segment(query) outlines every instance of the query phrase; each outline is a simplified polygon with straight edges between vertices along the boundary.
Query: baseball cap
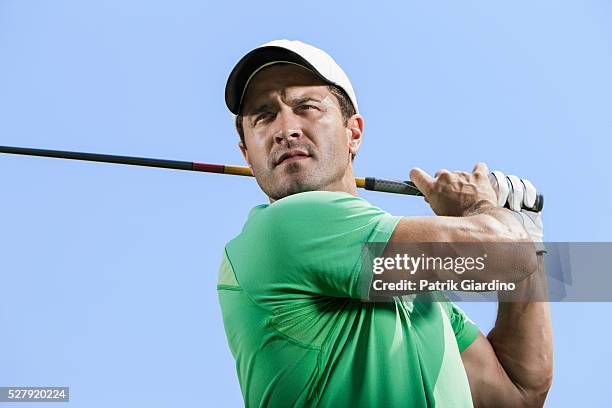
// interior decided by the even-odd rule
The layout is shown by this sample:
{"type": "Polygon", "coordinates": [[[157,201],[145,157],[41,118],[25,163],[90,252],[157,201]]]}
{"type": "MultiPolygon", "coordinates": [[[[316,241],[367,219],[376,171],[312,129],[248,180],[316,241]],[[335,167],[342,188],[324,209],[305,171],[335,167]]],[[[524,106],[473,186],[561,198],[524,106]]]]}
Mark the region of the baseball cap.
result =
{"type": "Polygon", "coordinates": [[[254,49],[245,55],[234,67],[227,80],[225,91],[225,99],[228,109],[235,115],[239,115],[245,92],[250,81],[258,71],[268,66],[278,63],[290,63],[299,65],[310,70],[327,83],[338,86],[346,93],[358,113],[358,108],[356,96],[351,83],[346,74],[330,55],[318,48],[300,41],[281,39],[266,43],[254,49]]]}

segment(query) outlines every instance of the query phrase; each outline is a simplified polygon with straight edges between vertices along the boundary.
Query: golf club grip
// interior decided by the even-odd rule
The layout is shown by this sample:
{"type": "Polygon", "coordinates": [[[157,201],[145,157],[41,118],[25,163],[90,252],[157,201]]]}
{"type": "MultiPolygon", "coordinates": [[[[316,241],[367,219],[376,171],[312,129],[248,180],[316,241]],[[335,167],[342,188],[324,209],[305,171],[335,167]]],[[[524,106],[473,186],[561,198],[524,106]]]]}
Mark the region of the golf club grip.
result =
{"type": "MultiPolygon", "coordinates": [[[[392,193],[419,196],[424,196],[418,189],[412,181],[397,181],[377,178],[369,177],[365,177],[365,189],[367,190],[392,193]]],[[[543,210],[544,198],[542,194],[537,193],[535,202],[533,207],[529,208],[525,207],[522,208],[530,211],[539,212],[543,210]]]]}
{"type": "Polygon", "coordinates": [[[370,177],[365,177],[365,189],[367,190],[400,194],[410,195],[417,196],[424,196],[418,189],[413,182],[409,181],[397,181],[378,178],[370,177]]]}

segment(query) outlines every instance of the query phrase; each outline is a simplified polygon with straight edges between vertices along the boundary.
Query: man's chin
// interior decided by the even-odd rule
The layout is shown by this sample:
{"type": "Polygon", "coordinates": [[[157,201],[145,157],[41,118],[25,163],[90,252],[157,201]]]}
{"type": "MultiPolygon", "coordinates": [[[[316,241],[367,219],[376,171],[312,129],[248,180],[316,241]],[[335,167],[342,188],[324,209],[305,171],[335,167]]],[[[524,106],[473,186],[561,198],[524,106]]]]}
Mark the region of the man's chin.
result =
{"type": "Polygon", "coordinates": [[[268,183],[266,189],[260,184],[265,193],[273,200],[277,200],[285,197],[291,195],[309,191],[315,191],[324,189],[324,178],[317,167],[313,158],[306,159],[282,163],[274,168],[267,179],[268,183]]]}
{"type": "Polygon", "coordinates": [[[292,174],[304,172],[308,171],[309,165],[312,160],[310,157],[303,159],[292,161],[282,163],[276,166],[276,171],[282,174],[292,174]]]}
{"type": "Polygon", "coordinates": [[[273,193],[267,195],[276,200],[292,195],[309,191],[315,191],[323,189],[320,182],[316,177],[300,172],[285,174],[275,179],[275,187],[273,193]]]}
{"type": "Polygon", "coordinates": [[[299,178],[301,179],[288,180],[287,183],[280,187],[278,190],[280,198],[299,193],[310,191],[315,191],[320,189],[320,186],[307,178],[299,178]]]}

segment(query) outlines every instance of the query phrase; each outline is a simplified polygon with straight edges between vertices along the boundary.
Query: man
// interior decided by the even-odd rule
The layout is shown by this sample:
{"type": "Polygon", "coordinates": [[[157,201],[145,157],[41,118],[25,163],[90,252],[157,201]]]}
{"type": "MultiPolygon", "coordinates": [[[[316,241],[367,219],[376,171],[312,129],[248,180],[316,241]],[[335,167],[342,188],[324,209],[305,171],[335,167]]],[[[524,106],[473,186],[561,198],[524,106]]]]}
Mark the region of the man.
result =
{"type": "MultiPolygon", "coordinates": [[[[498,172],[499,195],[489,181],[487,165],[479,162],[471,173],[439,170],[433,178],[418,168],[409,174],[437,215],[428,217],[394,217],[357,196],[352,163],[362,140],[364,121],[358,110],[356,96],[347,76],[327,53],[298,41],[279,40],[260,46],[243,57],[230,74],[226,88],[226,104],[235,117],[242,154],[271,203],[253,208],[240,235],[228,243],[219,273],[218,290],[227,338],[236,366],[246,406],[397,407],[542,406],[552,379],[552,354],[550,318],[547,303],[530,302],[500,303],[496,327],[485,337],[457,306],[449,302],[415,302],[406,297],[393,298],[391,302],[362,302],[367,297],[359,267],[362,245],[369,242],[398,243],[439,242],[518,242],[541,239],[541,224],[522,224],[531,220],[522,216],[520,206],[527,199],[530,182],[510,178],[511,195],[498,172]],[[508,201],[511,209],[501,208],[508,201]]],[[[501,277],[516,272],[519,289],[538,284],[534,256],[516,257],[495,270],[501,277]]],[[[392,245],[388,245],[385,254],[392,256],[392,245]]]]}

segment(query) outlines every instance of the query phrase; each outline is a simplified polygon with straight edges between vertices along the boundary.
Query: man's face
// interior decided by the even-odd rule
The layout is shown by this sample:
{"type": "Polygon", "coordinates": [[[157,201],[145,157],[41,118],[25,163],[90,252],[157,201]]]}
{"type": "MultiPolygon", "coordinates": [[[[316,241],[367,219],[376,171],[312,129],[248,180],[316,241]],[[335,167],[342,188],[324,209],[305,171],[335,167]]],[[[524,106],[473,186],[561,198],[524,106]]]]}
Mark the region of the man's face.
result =
{"type": "Polygon", "coordinates": [[[325,83],[309,70],[293,64],[275,64],[258,72],[250,82],[243,100],[243,115],[244,145],[240,145],[244,157],[251,167],[259,185],[272,201],[300,192],[320,190],[345,191],[346,178],[352,178],[351,155],[356,153],[359,146],[363,121],[357,114],[345,125],[338,101],[325,83]]]}

